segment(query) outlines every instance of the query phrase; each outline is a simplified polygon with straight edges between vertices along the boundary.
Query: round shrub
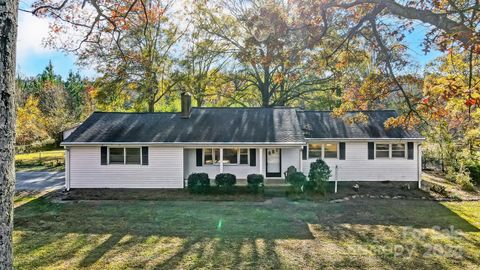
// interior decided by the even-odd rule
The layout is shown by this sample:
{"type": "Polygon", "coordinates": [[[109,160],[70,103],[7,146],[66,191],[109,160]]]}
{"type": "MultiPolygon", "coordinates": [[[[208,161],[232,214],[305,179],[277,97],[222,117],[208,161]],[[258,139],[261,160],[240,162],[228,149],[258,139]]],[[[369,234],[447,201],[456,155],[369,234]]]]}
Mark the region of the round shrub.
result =
{"type": "Polygon", "coordinates": [[[293,193],[300,193],[302,192],[302,188],[305,183],[307,180],[306,176],[301,172],[294,172],[296,173],[292,173],[287,176],[286,181],[291,185],[293,193]]]}
{"type": "Polygon", "coordinates": [[[226,192],[228,193],[233,192],[233,187],[234,187],[236,183],[236,179],[235,175],[228,173],[219,173],[221,174],[217,174],[215,178],[215,182],[220,191],[226,192]]]}
{"type": "Polygon", "coordinates": [[[316,186],[317,186],[316,182],[312,181],[306,181],[303,187],[303,191],[307,193],[311,193],[315,191],[316,190],[316,186]]]}
{"type": "Polygon", "coordinates": [[[248,188],[255,193],[257,193],[261,190],[263,190],[264,184],[264,179],[263,175],[259,174],[250,174],[247,176],[247,180],[248,188]]]}
{"type": "Polygon", "coordinates": [[[318,159],[310,165],[309,178],[310,181],[314,181],[316,184],[316,190],[324,194],[326,193],[328,181],[331,176],[331,171],[328,165],[322,160],[318,159]]]}
{"type": "Polygon", "coordinates": [[[207,173],[193,173],[189,175],[187,182],[188,188],[190,192],[195,193],[204,193],[208,191],[210,186],[210,181],[209,177],[207,173]]]}

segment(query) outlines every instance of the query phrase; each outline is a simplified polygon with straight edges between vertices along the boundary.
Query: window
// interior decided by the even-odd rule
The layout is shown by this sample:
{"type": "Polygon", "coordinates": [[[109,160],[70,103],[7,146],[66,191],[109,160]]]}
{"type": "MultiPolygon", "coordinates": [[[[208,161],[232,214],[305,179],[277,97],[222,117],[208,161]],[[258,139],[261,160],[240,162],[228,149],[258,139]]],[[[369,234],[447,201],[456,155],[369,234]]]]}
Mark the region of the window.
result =
{"type": "MultiPolygon", "coordinates": [[[[223,151],[223,164],[228,165],[249,164],[249,148],[224,148],[223,151]]],[[[203,150],[204,165],[215,165],[219,164],[220,158],[220,148],[207,148],[203,150]]]]}
{"type": "Polygon", "coordinates": [[[109,148],[109,164],[124,164],[124,148],[109,148]]]}
{"type": "Polygon", "coordinates": [[[109,148],[109,164],[141,164],[141,148],[116,148],[113,147],[109,148]]]}
{"type": "Polygon", "coordinates": [[[320,144],[309,144],[309,158],[321,158],[322,156],[322,145],[320,144]]]}
{"type": "Polygon", "coordinates": [[[327,143],[325,144],[309,144],[308,147],[309,147],[308,154],[308,158],[338,158],[338,144],[334,143],[327,143]],[[322,156],[322,152],[323,150],[323,154],[322,156]]]}
{"type": "Polygon", "coordinates": [[[213,148],[207,148],[203,150],[204,154],[204,164],[207,165],[219,164],[220,154],[220,149],[216,148],[212,149],[213,148]]]}
{"type": "Polygon", "coordinates": [[[223,163],[226,164],[238,164],[238,148],[233,148],[235,149],[223,149],[223,163]]]}
{"type": "Polygon", "coordinates": [[[392,144],[392,157],[395,158],[405,158],[405,152],[406,154],[405,148],[405,144],[392,144]]]}
{"type": "Polygon", "coordinates": [[[376,158],[389,158],[389,144],[376,144],[376,158]]]}
{"type": "Polygon", "coordinates": [[[337,158],[337,144],[324,144],[324,158],[337,158]]]}
{"type": "Polygon", "coordinates": [[[126,164],[141,164],[141,153],[140,148],[125,148],[126,152],[126,164]]]}
{"type": "Polygon", "coordinates": [[[240,164],[247,164],[248,166],[249,162],[249,149],[240,149],[240,164]]]}

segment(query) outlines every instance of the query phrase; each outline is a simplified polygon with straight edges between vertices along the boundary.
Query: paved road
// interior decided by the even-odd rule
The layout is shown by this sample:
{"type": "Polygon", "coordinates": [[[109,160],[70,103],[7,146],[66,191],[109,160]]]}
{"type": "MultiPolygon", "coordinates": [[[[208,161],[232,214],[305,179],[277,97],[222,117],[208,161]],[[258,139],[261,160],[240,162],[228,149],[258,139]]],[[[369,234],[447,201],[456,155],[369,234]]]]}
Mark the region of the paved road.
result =
{"type": "Polygon", "coordinates": [[[60,189],[64,187],[64,183],[65,172],[16,172],[16,190],[41,190],[56,189],[60,189]]]}

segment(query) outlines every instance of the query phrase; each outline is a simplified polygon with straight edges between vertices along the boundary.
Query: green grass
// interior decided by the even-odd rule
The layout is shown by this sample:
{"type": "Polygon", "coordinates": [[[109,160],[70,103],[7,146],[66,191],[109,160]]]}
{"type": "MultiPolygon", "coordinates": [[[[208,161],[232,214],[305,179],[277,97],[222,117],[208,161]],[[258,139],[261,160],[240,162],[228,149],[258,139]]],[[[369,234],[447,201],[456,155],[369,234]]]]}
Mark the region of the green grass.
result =
{"type": "Polygon", "coordinates": [[[418,200],[385,200],[361,199],[338,203],[293,202],[283,199],[275,199],[262,202],[141,201],[105,201],[56,203],[45,196],[20,194],[15,212],[14,248],[16,269],[193,269],[197,268],[234,269],[355,269],[360,268],[383,269],[443,269],[452,268],[475,269],[480,265],[480,202],[456,202],[442,203],[418,200]]]}
{"type": "Polygon", "coordinates": [[[16,167],[17,171],[59,171],[64,169],[64,150],[53,150],[49,151],[45,151],[25,154],[17,154],[15,157],[16,167]]]}

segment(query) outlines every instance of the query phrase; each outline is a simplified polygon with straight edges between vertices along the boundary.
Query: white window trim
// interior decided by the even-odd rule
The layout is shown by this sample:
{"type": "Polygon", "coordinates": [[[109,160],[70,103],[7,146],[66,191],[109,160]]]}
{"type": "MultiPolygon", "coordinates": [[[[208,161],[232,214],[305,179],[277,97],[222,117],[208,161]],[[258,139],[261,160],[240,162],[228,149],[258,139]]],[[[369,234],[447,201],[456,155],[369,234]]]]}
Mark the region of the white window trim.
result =
{"type": "Polygon", "coordinates": [[[374,159],[407,159],[408,157],[408,148],[406,143],[401,142],[395,143],[397,142],[378,142],[380,143],[374,142],[374,159]],[[388,149],[389,156],[387,157],[377,157],[377,144],[388,144],[389,148],[389,151],[388,149]],[[394,144],[403,144],[404,146],[404,156],[402,157],[393,157],[392,154],[393,153],[392,146],[394,144]]]}
{"type": "Polygon", "coordinates": [[[407,159],[408,157],[408,147],[406,143],[400,142],[398,143],[391,143],[390,146],[390,158],[393,159],[407,159]],[[393,144],[400,144],[404,145],[404,156],[402,157],[393,157],[393,144]]]}
{"type": "Polygon", "coordinates": [[[329,143],[327,142],[322,144],[322,159],[329,159],[333,160],[335,159],[339,159],[339,143],[329,143]],[[325,145],[327,144],[334,144],[336,147],[336,157],[332,158],[334,157],[325,157],[325,145]]]}
{"type": "Polygon", "coordinates": [[[238,160],[238,165],[249,166],[250,164],[250,148],[239,148],[238,153],[237,162],[238,160]],[[240,158],[241,156],[241,151],[242,149],[247,150],[247,163],[245,164],[241,164],[240,158]]]}
{"type": "MultiPolygon", "coordinates": [[[[238,149],[237,154],[237,163],[223,163],[223,166],[250,166],[250,149],[252,148],[235,148],[238,149]],[[241,164],[240,161],[240,153],[242,149],[247,149],[247,163],[245,164],[241,164]]],[[[223,150],[228,149],[236,149],[234,148],[230,148],[226,147],[228,148],[203,148],[202,151],[202,162],[204,166],[220,166],[221,161],[219,157],[219,163],[206,164],[205,161],[205,150],[207,149],[211,149],[212,151],[212,160],[215,160],[215,149],[219,149],[221,153],[220,152],[220,156],[223,156],[223,150]]]]}
{"type": "Polygon", "coordinates": [[[310,157],[310,144],[320,144],[321,146],[321,155],[320,159],[325,160],[325,159],[332,160],[339,159],[339,143],[337,142],[321,142],[317,143],[317,142],[312,141],[307,143],[307,160],[312,159],[317,159],[318,157],[310,157]],[[325,158],[325,145],[327,144],[335,144],[336,146],[336,150],[337,154],[335,158],[331,157],[329,157],[325,158]]]}
{"type": "Polygon", "coordinates": [[[118,165],[122,166],[123,165],[127,165],[132,166],[130,165],[137,166],[142,165],[143,163],[143,158],[142,147],[134,146],[123,146],[119,147],[115,146],[108,146],[107,149],[108,149],[107,154],[107,164],[110,165],[114,165],[112,166],[118,165]],[[140,149],[140,163],[138,164],[127,164],[126,161],[126,149],[128,148],[133,148],[140,149]],[[122,148],[123,150],[123,164],[111,164],[110,161],[110,148],[122,148]]]}

